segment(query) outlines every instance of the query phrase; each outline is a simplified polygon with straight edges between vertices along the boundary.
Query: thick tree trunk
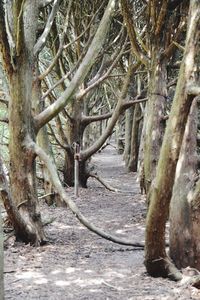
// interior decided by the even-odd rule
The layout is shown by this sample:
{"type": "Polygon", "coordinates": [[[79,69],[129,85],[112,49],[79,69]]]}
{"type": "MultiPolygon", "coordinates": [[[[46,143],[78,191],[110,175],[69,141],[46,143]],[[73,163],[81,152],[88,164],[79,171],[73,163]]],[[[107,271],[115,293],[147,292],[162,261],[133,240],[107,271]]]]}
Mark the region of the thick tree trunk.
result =
{"type": "Polygon", "coordinates": [[[194,101],[189,115],[179,158],[177,165],[175,181],[170,208],[170,255],[177,267],[180,268],[189,266],[194,267],[200,270],[200,260],[199,245],[198,247],[200,236],[199,228],[200,220],[199,207],[193,202],[192,191],[195,187],[198,176],[197,175],[197,165],[198,161],[197,156],[197,108],[196,101],[194,101]]]}
{"type": "MultiPolygon", "coordinates": [[[[9,79],[10,91],[11,98],[9,104],[9,134],[10,140],[9,144],[10,162],[10,174],[11,194],[19,210],[22,217],[32,233],[29,239],[23,241],[30,242],[34,244],[41,244],[44,240],[44,236],[42,224],[37,202],[36,178],[35,167],[35,155],[26,145],[28,139],[32,139],[35,140],[34,125],[31,113],[32,88],[34,81],[35,63],[33,55],[33,49],[35,42],[36,36],[38,12],[33,3],[26,1],[23,8],[23,35],[21,34],[17,41],[19,44],[18,54],[15,58],[14,65],[15,63],[14,69],[9,79]]],[[[13,5],[13,13],[15,13],[14,3],[13,5]]],[[[14,20],[19,17],[15,14],[14,20]]]]}
{"type": "Polygon", "coordinates": [[[172,269],[165,250],[165,226],[168,216],[169,206],[172,194],[172,190],[174,182],[176,167],[179,155],[187,119],[194,95],[188,92],[188,83],[193,84],[194,73],[193,73],[196,67],[195,59],[198,52],[199,34],[198,25],[200,14],[200,4],[198,0],[192,0],[190,3],[187,34],[184,56],[182,61],[175,95],[165,133],[157,169],[155,181],[149,194],[150,204],[146,223],[145,264],[148,273],[153,276],[174,276],[176,280],[181,278],[180,273],[176,274],[172,269]]]}

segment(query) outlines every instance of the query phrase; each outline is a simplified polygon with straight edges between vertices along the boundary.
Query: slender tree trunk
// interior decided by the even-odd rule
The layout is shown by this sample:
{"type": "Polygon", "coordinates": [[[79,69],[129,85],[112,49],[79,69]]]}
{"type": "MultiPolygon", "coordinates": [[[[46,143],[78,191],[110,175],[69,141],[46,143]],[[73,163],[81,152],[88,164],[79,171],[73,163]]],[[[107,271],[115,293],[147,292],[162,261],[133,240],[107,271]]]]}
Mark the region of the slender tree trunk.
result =
{"type": "Polygon", "coordinates": [[[119,154],[123,154],[124,150],[125,135],[124,132],[124,114],[123,114],[119,116],[116,126],[116,138],[117,150],[119,154]]]}
{"type": "Polygon", "coordinates": [[[3,300],[4,298],[4,266],[3,249],[3,232],[2,225],[1,208],[1,204],[0,206],[0,300],[3,300]]]}
{"type": "Polygon", "coordinates": [[[188,21],[188,25],[184,56],[182,61],[175,95],[165,133],[158,164],[155,181],[149,194],[150,200],[150,204],[146,222],[145,251],[145,264],[148,273],[153,276],[174,276],[175,279],[180,279],[180,273],[176,274],[169,261],[165,249],[165,226],[168,216],[169,206],[172,194],[172,190],[174,182],[176,167],[179,155],[188,115],[194,96],[189,89],[188,84],[194,83],[194,71],[196,67],[195,59],[198,52],[199,34],[198,25],[200,14],[200,4],[198,0],[192,0],[190,3],[190,7],[188,21]]]}
{"type": "Polygon", "coordinates": [[[132,126],[131,141],[130,160],[129,159],[128,169],[129,171],[136,172],[137,170],[138,159],[139,149],[139,141],[140,143],[139,134],[139,128],[141,117],[141,112],[140,105],[138,104],[136,104],[134,109],[134,113],[132,126]]]}
{"type": "Polygon", "coordinates": [[[131,146],[131,138],[130,140],[132,130],[133,116],[134,112],[134,108],[132,107],[128,109],[127,109],[125,113],[125,142],[124,155],[123,159],[124,157],[126,167],[128,167],[130,158],[131,146]]]}

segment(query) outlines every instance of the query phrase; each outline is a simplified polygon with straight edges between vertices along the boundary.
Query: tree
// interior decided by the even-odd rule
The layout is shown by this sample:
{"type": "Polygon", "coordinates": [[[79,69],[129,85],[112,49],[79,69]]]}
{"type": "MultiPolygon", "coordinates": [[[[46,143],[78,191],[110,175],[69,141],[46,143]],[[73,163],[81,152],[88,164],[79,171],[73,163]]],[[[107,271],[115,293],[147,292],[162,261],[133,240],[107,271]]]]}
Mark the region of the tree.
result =
{"type": "Polygon", "coordinates": [[[145,253],[145,264],[148,273],[153,276],[170,276],[176,279],[181,279],[181,274],[175,270],[167,256],[165,248],[165,225],[168,217],[169,205],[171,198],[175,175],[176,167],[181,147],[186,123],[191,106],[195,96],[199,94],[199,88],[196,84],[194,73],[197,66],[195,61],[199,48],[199,29],[198,31],[200,12],[200,3],[196,0],[191,0],[188,19],[187,34],[184,54],[181,65],[175,94],[165,133],[158,164],[156,175],[155,182],[151,189],[149,196],[150,204],[146,222],[145,253]]]}

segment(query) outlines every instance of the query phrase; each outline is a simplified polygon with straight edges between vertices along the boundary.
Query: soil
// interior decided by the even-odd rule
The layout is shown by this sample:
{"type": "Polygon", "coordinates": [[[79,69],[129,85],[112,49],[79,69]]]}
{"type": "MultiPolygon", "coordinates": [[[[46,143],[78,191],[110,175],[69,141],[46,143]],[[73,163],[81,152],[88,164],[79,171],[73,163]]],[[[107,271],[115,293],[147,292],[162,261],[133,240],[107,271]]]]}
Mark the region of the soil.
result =
{"type": "MultiPolygon", "coordinates": [[[[44,223],[50,223],[44,227],[49,240],[47,245],[38,248],[16,242],[13,237],[9,238],[5,244],[5,289],[6,299],[28,299],[49,299],[68,300],[72,299],[83,300],[106,300],[115,299],[144,300],[200,299],[200,291],[193,287],[160,278],[152,278],[147,274],[143,264],[144,256],[144,251],[112,243],[92,233],[81,225],[67,208],[49,207],[41,200],[41,211],[44,223]]],[[[112,146],[108,146],[102,152],[95,155],[92,161],[95,165],[99,175],[112,186],[120,190],[120,192],[111,192],[107,190],[95,179],[89,179],[88,188],[79,190],[79,197],[74,199],[83,214],[96,225],[111,233],[136,242],[144,242],[145,218],[146,213],[145,196],[141,196],[136,174],[126,172],[122,156],[117,154],[116,149],[112,146]]],[[[68,193],[73,197],[73,189],[68,189],[68,193]]]]}

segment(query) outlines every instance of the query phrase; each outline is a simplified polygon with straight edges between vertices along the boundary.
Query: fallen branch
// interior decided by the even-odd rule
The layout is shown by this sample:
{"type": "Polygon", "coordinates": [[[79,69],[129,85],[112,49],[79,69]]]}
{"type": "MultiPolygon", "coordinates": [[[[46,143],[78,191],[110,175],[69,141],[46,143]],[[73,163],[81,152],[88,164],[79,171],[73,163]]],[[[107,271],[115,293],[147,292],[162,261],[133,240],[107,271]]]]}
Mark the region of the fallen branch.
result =
{"type": "Polygon", "coordinates": [[[112,235],[95,226],[95,225],[89,222],[86,217],[83,216],[74,202],[67,194],[59,179],[55,165],[52,162],[48,155],[35,143],[31,140],[29,141],[28,142],[28,147],[32,149],[40,158],[45,164],[48,170],[53,184],[56,190],[60,196],[62,201],[66,204],[68,205],[68,206],[76,217],[86,228],[107,240],[111,241],[115,243],[123,245],[136,247],[141,249],[145,248],[143,243],[138,243],[122,239],[118,237],[112,235]]]}
{"type": "Polygon", "coordinates": [[[102,178],[96,174],[94,173],[89,173],[89,177],[95,178],[97,180],[107,189],[110,191],[115,192],[120,192],[118,191],[120,190],[116,189],[109,184],[104,181],[103,178],[102,178]]]}

